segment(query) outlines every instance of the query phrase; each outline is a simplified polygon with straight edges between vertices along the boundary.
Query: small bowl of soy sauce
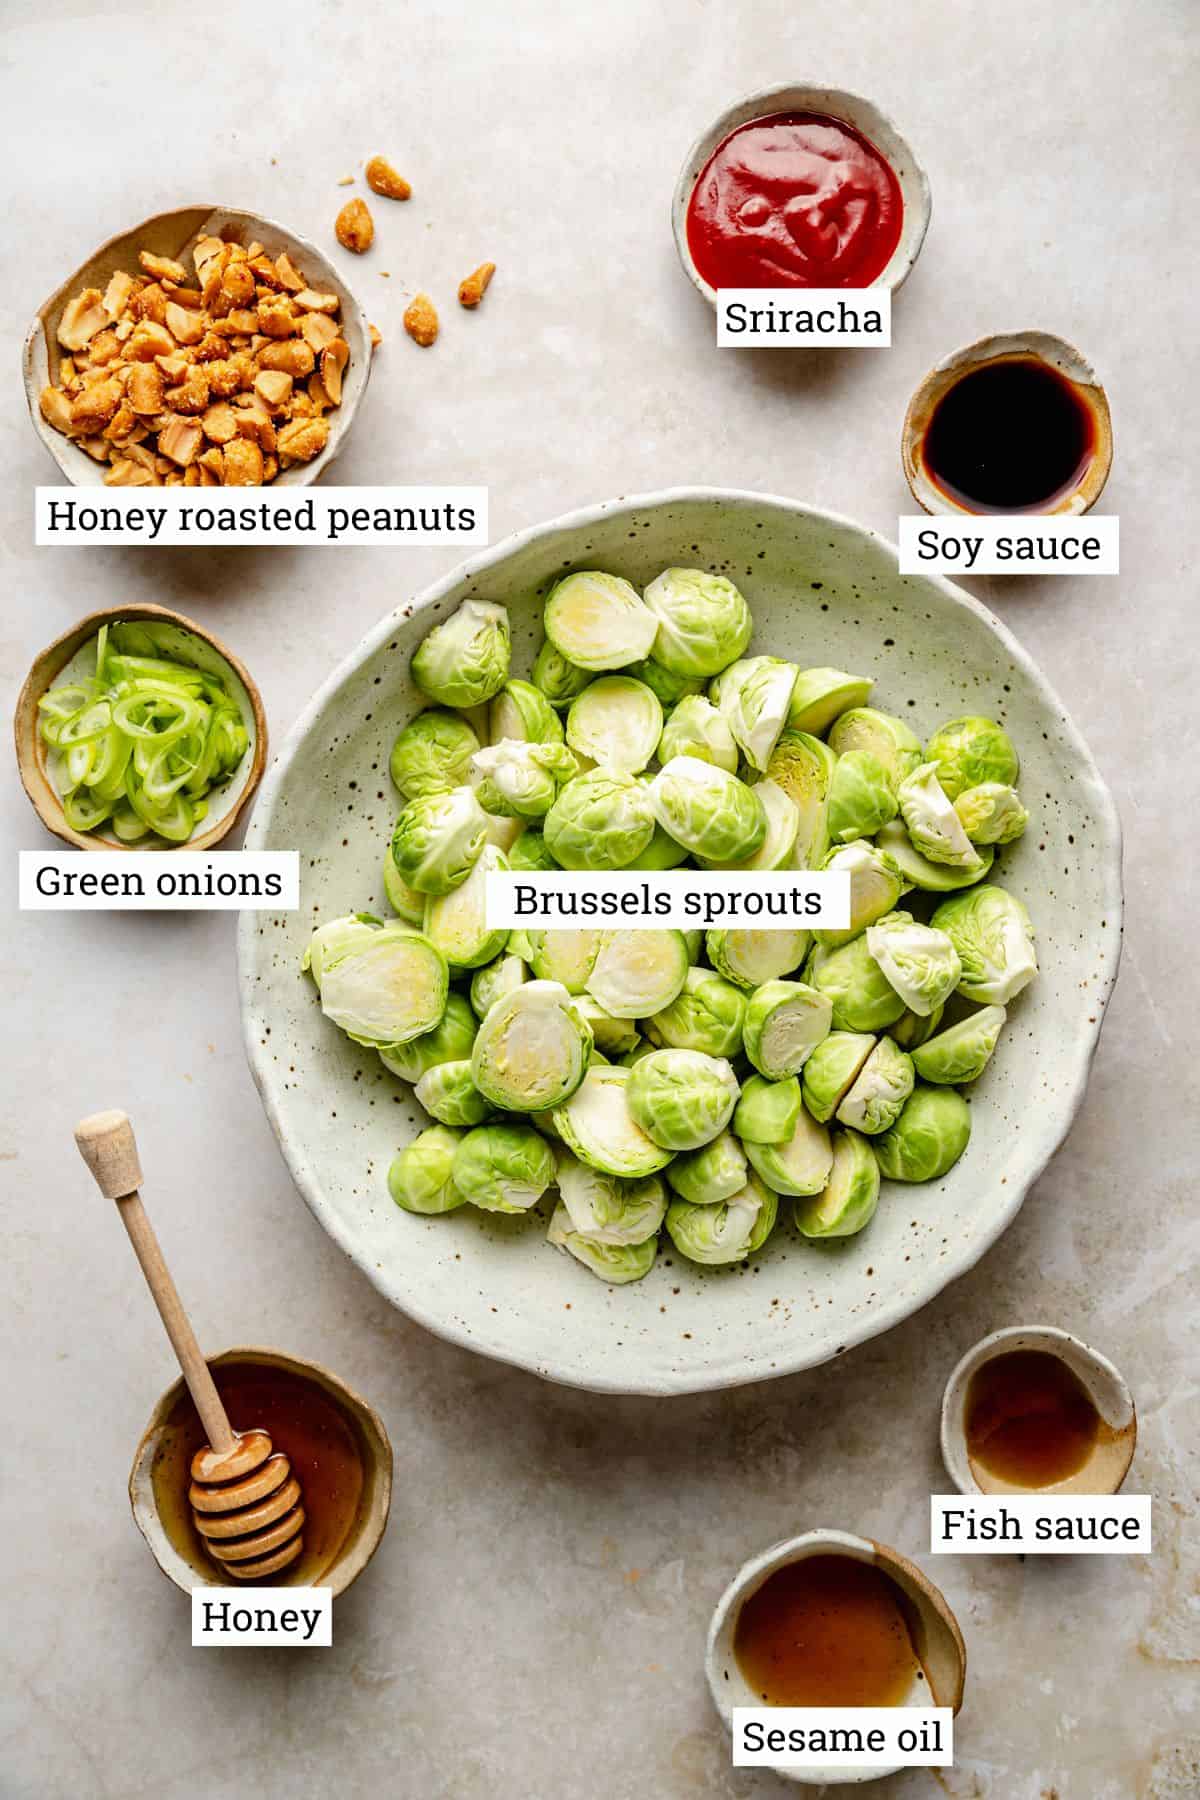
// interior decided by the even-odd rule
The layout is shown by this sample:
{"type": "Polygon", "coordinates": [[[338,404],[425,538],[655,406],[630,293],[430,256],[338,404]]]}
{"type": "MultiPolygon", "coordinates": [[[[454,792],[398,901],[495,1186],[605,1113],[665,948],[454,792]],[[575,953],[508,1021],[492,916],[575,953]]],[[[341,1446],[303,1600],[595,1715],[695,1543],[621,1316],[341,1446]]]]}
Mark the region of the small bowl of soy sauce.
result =
{"type": "Polygon", "coordinates": [[[1112,428],[1107,396],[1091,365],[1075,347],[1050,333],[1030,331],[989,336],[951,354],[928,374],[909,402],[902,431],[902,460],[907,481],[918,504],[930,514],[1082,514],[1094,505],[1107,481],[1112,459],[1112,428]]]}

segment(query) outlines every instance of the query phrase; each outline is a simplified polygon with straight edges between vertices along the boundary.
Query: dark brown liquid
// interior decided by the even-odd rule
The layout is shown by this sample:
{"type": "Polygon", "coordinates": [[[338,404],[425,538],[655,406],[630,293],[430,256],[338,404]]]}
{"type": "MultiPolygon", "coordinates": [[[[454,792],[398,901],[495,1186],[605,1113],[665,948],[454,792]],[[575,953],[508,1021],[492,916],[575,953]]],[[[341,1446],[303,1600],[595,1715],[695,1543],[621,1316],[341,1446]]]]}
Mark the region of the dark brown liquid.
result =
{"type": "Polygon", "coordinates": [[[1057,1356],[1043,1351],[1019,1350],[992,1357],[976,1370],[968,1386],[964,1420],[970,1462],[1011,1485],[1038,1489],[1057,1483],[1078,1472],[1087,1462],[1099,1438],[1102,1420],[1085,1387],[1068,1365],[1057,1356]]]}
{"type": "Polygon", "coordinates": [[[977,366],[957,380],[936,403],[921,445],[922,460],[931,480],[959,505],[976,512],[1040,512],[1076,487],[1095,455],[1095,419],[1079,390],[1045,361],[1013,354],[977,366]]]}
{"type": "MultiPolygon", "coordinates": [[[[294,1373],[259,1363],[212,1364],[214,1380],[236,1432],[260,1426],[270,1434],[275,1450],[287,1453],[300,1486],[306,1515],[303,1552],[291,1568],[266,1578],[270,1585],[315,1585],[333,1561],[355,1521],[363,1491],[363,1464],[357,1438],[344,1413],[319,1385],[294,1373]]],[[[165,1423],[154,1458],[152,1477],[156,1506],[171,1542],[198,1568],[215,1569],[193,1524],[187,1497],[191,1456],[208,1441],[189,1394],[184,1390],[165,1423]]]]}
{"type": "Polygon", "coordinates": [[[754,1692],[770,1706],[896,1706],[907,1698],[915,1680],[923,1674],[910,1627],[911,1604],[896,1584],[878,1568],[836,1553],[812,1556],[777,1570],[743,1606],[735,1630],[734,1653],[743,1677],[754,1692]]]}

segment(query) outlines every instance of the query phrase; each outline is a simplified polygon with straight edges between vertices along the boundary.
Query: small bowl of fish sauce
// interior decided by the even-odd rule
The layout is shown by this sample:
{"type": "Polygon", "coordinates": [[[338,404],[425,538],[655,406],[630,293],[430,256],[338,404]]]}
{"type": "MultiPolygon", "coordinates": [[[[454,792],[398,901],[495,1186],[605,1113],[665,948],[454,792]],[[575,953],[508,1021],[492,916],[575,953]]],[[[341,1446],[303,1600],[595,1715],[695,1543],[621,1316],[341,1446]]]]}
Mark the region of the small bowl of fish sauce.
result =
{"type": "Polygon", "coordinates": [[[1075,347],[1049,333],[1029,331],[987,337],[950,355],[926,376],[909,403],[902,428],[902,460],[906,479],[918,504],[930,514],[1081,514],[1095,504],[1109,476],[1113,444],[1108,398],[1092,367],[1075,347]]]}
{"type": "Polygon", "coordinates": [[[1109,1494],[1118,1492],[1130,1468],[1136,1445],[1136,1410],[1126,1382],[1108,1359],[1072,1335],[1052,1327],[1028,1326],[1000,1330],[981,1341],[961,1359],[948,1381],[942,1406],[941,1443],[946,1470],[960,1492],[998,1494],[1038,1492],[1109,1494]]]}
{"type": "MultiPolygon", "coordinates": [[[[734,1707],[950,1707],[957,1714],[963,1700],[966,1654],[961,1632],[944,1597],[911,1561],[885,1545],[832,1528],[820,1528],[772,1547],[742,1567],[718,1602],[709,1630],[705,1669],[715,1706],[729,1731],[734,1707]]],[[[865,1782],[891,1772],[872,1765],[831,1765],[802,1769],[778,1767],[775,1772],[787,1779],[810,1784],[865,1782]]]]}

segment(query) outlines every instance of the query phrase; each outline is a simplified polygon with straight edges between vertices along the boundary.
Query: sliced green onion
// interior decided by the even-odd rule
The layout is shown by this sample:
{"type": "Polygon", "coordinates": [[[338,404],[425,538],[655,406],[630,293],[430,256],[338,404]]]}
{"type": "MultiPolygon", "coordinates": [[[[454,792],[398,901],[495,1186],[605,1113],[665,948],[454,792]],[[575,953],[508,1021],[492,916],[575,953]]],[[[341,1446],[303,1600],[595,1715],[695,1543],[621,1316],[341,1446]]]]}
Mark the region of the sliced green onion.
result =
{"type": "Polygon", "coordinates": [[[39,729],[43,741],[54,748],[58,746],[60,733],[64,725],[81,713],[94,697],[94,690],[90,684],[71,683],[55,689],[42,696],[38,703],[39,729]]]}
{"type": "Polygon", "coordinates": [[[58,748],[65,749],[73,744],[81,743],[100,736],[109,729],[113,722],[113,710],[108,699],[99,699],[87,705],[63,723],[58,736],[58,748]]]}
{"type": "Polygon", "coordinates": [[[90,785],[89,778],[96,755],[96,740],[89,740],[73,744],[64,753],[63,766],[67,791],[71,791],[86,783],[90,785]]]}
{"type": "Polygon", "coordinates": [[[150,828],[126,801],[114,808],[111,822],[114,835],[123,843],[135,842],[149,834],[150,828]]]}
{"type": "Polygon", "coordinates": [[[63,797],[62,803],[65,819],[72,829],[81,832],[92,832],[107,818],[111,810],[111,802],[97,799],[86,790],[77,789],[63,797]]]}

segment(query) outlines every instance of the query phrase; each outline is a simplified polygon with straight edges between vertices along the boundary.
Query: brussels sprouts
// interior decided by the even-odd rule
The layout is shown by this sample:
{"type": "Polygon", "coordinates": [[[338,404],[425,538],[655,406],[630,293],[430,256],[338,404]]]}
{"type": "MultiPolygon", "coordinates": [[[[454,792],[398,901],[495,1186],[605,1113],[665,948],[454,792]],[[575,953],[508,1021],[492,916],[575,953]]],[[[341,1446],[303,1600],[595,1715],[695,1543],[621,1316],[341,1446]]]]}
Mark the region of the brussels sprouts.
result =
{"type": "Polygon", "coordinates": [[[424,894],[446,894],[466,880],[478,860],[485,841],[486,816],[471,788],[462,786],[441,794],[431,795],[409,802],[399,816],[392,839],[391,853],[400,877],[411,887],[424,894]]]}
{"type": "Polygon", "coordinates": [[[610,1013],[618,1018],[635,1019],[646,1017],[669,1005],[682,990],[688,970],[687,946],[680,931],[641,929],[628,932],[608,932],[586,982],[588,992],[610,1013]]]}
{"type": "Polygon", "coordinates": [[[834,1030],[816,1049],[805,1064],[802,1075],[802,1095],[805,1106],[814,1119],[824,1124],[833,1118],[874,1048],[877,1040],[871,1033],[834,1030]]]}
{"type": "Polygon", "coordinates": [[[407,801],[443,792],[468,783],[471,756],[480,748],[479,739],[468,722],[455,713],[443,710],[430,710],[420,714],[399,733],[392,748],[389,767],[392,781],[407,801]]]}
{"type": "Polygon", "coordinates": [[[693,1205],[681,1200],[673,1201],[666,1211],[666,1227],[677,1252],[698,1263],[714,1266],[740,1261],[760,1247],[775,1222],[778,1202],[775,1195],[750,1174],[744,1187],[727,1201],[719,1204],[693,1205]]]}
{"type": "Polygon", "coordinates": [[[390,845],[384,857],[383,874],[383,884],[386,897],[394,912],[408,923],[420,927],[423,923],[426,896],[409,886],[401,877],[391,856],[390,845]]]}
{"type": "Polygon", "coordinates": [[[711,970],[693,967],[688,969],[681,992],[669,1005],[656,1011],[645,1023],[646,1034],[657,1046],[699,1051],[715,1057],[733,1057],[741,1050],[746,998],[738,987],[711,970]]]}
{"type": "Polygon", "coordinates": [[[514,740],[541,743],[562,743],[564,734],[563,726],[546,695],[532,683],[514,679],[506,682],[491,703],[488,721],[489,737],[493,744],[506,740],[514,740]]]}
{"type": "Polygon", "coordinates": [[[747,1142],[778,1144],[791,1138],[799,1122],[802,1109],[802,1097],[799,1079],[795,1075],[779,1080],[769,1080],[757,1074],[746,1080],[733,1116],[733,1128],[738,1137],[747,1142]]]}
{"type": "Polygon", "coordinates": [[[372,1046],[404,1043],[432,1029],[442,1017],[447,1002],[448,972],[445,956],[423,934],[401,924],[368,925],[365,932],[348,929],[364,922],[353,919],[333,921],[315,932],[303,959],[317,983],[323,1014],[357,1042],[372,1046]]]}
{"type": "Polygon", "coordinates": [[[763,1182],[774,1192],[793,1195],[817,1193],[825,1186],[833,1160],[829,1133],[824,1125],[814,1120],[802,1107],[791,1134],[781,1142],[767,1143],[745,1140],[744,1145],[747,1157],[763,1182]]]}
{"type": "Polygon", "coordinates": [[[756,783],[752,791],[762,806],[766,824],[766,832],[761,846],[753,855],[738,862],[724,862],[708,861],[706,866],[714,870],[751,870],[774,871],[793,867],[795,851],[800,822],[798,811],[790,799],[772,779],[765,777],[756,783]]]}
{"type": "Polygon", "coordinates": [[[883,764],[868,751],[848,752],[837,760],[829,795],[828,828],[830,837],[837,843],[848,843],[859,838],[871,837],[897,814],[898,802],[883,764]]]}
{"type": "Polygon", "coordinates": [[[1013,787],[989,781],[965,790],[954,799],[954,809],[970,841],[976,845],[1004,844],[1013,841],[1023,833],[1028,823],[1029,814],[1013,787]]]}
{"type": "Polygon", "coordinates": [[[477,706],[491,700],[508,678],[510,655],[509,618],[503,605],[467,600],[448,619],[435,626],[419,646],[412,660],[412,676],[420,691],[441,706],[463,708],[477,706]]]}
{"type": "Polygon", "coordinates": [[[983,1005],[1007,1005],[1038,972],[1032,923],[1024,906],[1015,896],[992,884],[984,884],[945,901],[934,911],[931,924],[949,936],[961,960],[962,974],[958,989],[965,999],[983,1005]]]}
{"type": "Polygon", "coordinates": [[[521,927],[511,931],[507,948],[508,954],[515,956],[527,964],[532,964],[532,949],[529,933],[521,927]]]}
{"type": "Polygon", "coordinates": [[[945,932],[915,921],[912,915],[903,911],[893,911],[866,930],[867,947],[889,982],[911,1012],[925,1017],[943,1006],[957,985],[962,973],[962,966],[953,943],[945,932]]]}
{"type": "Polygon", "coordinates": [[[942,1177],[965,1151],[971,1132],[970,1109],[961,1095],[952,1087],[927,1086],[918,1083],[893,1126],[875,1141],[875,1151],[882,1174],[893,1181],[922,1182],[942,1177]]]}
{"type": "Polygon", "coordinates": [[[718,678],[709,693],[726,719],[735,741],[751,766],[758,771],[767,771],[780,736],[788,721],[788,712],[797,672],[794,664],[772,656],[760,656],[739,661],[718,678]]]}
{"type": "Polygon", "coordinates": [[[664,765],[679,755],[697,758],[735,775],[738,765],[738,751],[728,724],[721,712],[705,697],[698,695],[682,699],[671,713],[662,731],[657,758],[664,765]]]}
{"type": "Polygon", "coordinates": [[[578,764],[572,752],[563,744],[505,740],[477,752],[471,759],[477,799],[486,812],[508,818],[529,819],[543,817],[553,804],[560,786],[578,773],[578,764]]]}
{"type": "Polygon", "coordinates": [[[545,819],[543,830],[548,848],[563,868],[571,870],[606,870],[623,868],[647,848],[654,834],[655,816],[651,801],[651,791],[631,775],[616,769],[596,768],[566,784],[545,819]]]}
{"type": "Polygon", "coordinates": [[[676,1157],[666,1168],[666,1178],[671,1188],[684,1200],[695,1205],[713,1205],[730,1199],[744,1188],[749,1178],[749,1166],[742,1146],[730,1130],[726,1130],[700,1149],[676,1157]]]}
{"type": "Polygon", "coordinates": [[[828,745],[839,757],[852,752],[866,752],[873,755],[884,767],[893,790],[921,763],[923,754],[920,740],[901,718],[867,707],[850,709],[839,717],[829,732],[828,745]]]}
{"type": "Polygon", "coordinates": [[[825,870],[848,873],[850,877],[850,922],[847,928],[822,927],[813,931],[813,936],[819,944],[829,947],[845,944],[863,932],[865,928],[892,910],[901,895],[902,884],[893,866],[874,845],[863,838],[832,850],[821,865],[825,870]]]}
{"type": "Polygon", "coordinates": [[[566,739],[571,748],[594,763],[635,774],[644,769],[654,756],[663,730],[663,711],[659,699],[647,685],[626,675],[603,677],[591,683],[571,705],[566,719],[566,739]]]}
{"type": "Polygon", "coordinates": [[[834,1133],[831,1171],[824,1190],[810,1199],[797,1201],[794,1211],[795,1224],[800,1234],[811,1239],[838,1238],[854,1235],[869,1223],[877,1207],[880,1185],[880,1170],[871,1146],[864,1137],[850,1129],[834,1133]]]}
{"type": "Polygon", "coordinates": [[[436,1124],[422,1132],[396,1156],[389,1168],[387,1180],[391,1199],[406,1211],[423,1214],[441,1214],[455,1209],[465,1204],[465,1196],[457,1190],[453,1180],[454,1161],[463,1133],[436,1124]]]}
{"type": "Polygon", "coordinates": [[[788,723],[793,729],[819,736],[828,731],[838,717],[850,709],[864,707],[874,684],[871,678],[859,677],[831,668],[824,667],[801,670],[798,674],[793,690],[788,723]]]}
{"type": "Polygon", "coordinates": [[[447,997],[443,1014],[434,1027],[410,1041],[379,1046],[379,1055],[386,1069],[414,1085],[428,1069],[446,1062],[469,1058],[479,1023],[465,997],[451,992],[447,997]]]}
{"type": "Polygon", "coordinates": [[[833,1009],[832,1022],[834,1029],[855,1032],[879,1032],[895,1022],[905,1010],[905,1002],[894,990],[870,952],[864,935],[833,948],[816,946],[805,969],[804,980],[831,999],[833,1009]]]}
{"type": "Polygon", "coordinates": [[[633,1018],[615,1017],[587,992],[577,997],[576,1004],[581,1015],[592,1030],[594,1041],[593,1057],[603,1053],[606,1058],[619,1058],[635,1050],[642,1041],[633,1018]]]}
{"type": "Polygon", "coordinates": [[[766,770],[767,777],[780,787],[792,802],[798,813],[798,831],[793,853],[793,866],[799,869],[818,870],[829,848],[828,809],[831,782],[837,759],[829,747],[816,736],[788,728],[781,734],[766,770]]]}
{"type": "Polygon", "coordinates": [[[649,686],[658,698],[665,711],[675,706],[686,697],[701,693],[704,685],[702,680],[681,675],[668,670],[651,657],[628,666],[625,673],[649,686]]]}
{"type": "Polygon", "coordinates": [[[486,906],[486,880],[488,872],[507,869],[508,863],[503,853],[490,845],[485,845],[475,866],[465,882],[450,893],[427,897],[423,932],[455,969],[475,969],[491,962],[504,950],[508,937],[508,929],[488,927],[486,906]]]}
{"type": "Polygon", "coordinates": [[[925,891],[942,892],[957,890],[972,885],[985,877],[991,867],[995,854],[991,845],[977,849],[975,865],[958,867],[929,860],[915,848],[902,822],[897,819],[882,827],[876,836],[876,847],[897,872],[906,885],[925,891]]]}
{"type": "Polygon", "coordinates": [[[469,1059],[439,1063],[426,1071],[416,1083],[415,1092],[417,1100],[427,1112],[446,1127],[470,1128],[481,1124],[489,1115],[490,1105],[475,1087],[471,1077],[469,1059]]]}
{"type": "Polygon", "coordinates": [[[582,994],[606,934],[601,929],[581,928],[577,929],[538,929],[527,932],[529,960],[536,978],[560,983],[572,994],[582,994]]]}
{"type": "Polygon", "coordinates": [[[775,1081],[797,1074],[818,1044],[830,1033],[833,1003],[827,996],[801,982],[778,979],[764,983],[754,990],[747,1006],[743,1037],[745,1054],[759,1073],[775,1081]]]}
{"type": "Polygon", "coordinates": [[[467,1132],[457,1147],[453,1164],[453,1185],[470,1204],[483,1210],[508,1214],[525,1212],[538,1201],[555,1180],[555,1159],[553,1150],[531,1126],[523,1124],[496,1124],[479,1126],[467,1132]]]}
{"type": "Polygon", "coordinates": [[[915,1085],[913,1061],[889,1036],[879,1038],[835,1113],[839,1123],[869,1135],[881,1133],[894,1123],[915,1085]]]}
{"type": "Polygon", "coordinates": [[[639,1244],[609,1244],[575,1231],[565,1204],[560,1202],[553,1213],[547,1232],[548,1241],[571,1255],[599,1278],[612,1285],[628,1283],[642,1278],[648,1273],[656,1258],[658,1242],[656,1235],[639,1244]]]}
{"type": "Polygon", "coordinates": [[[966,790],[989,782],[1014,787],[1019,774],[1019,759],[1009,736],[998,723],[985,717],[969,716],[956,719],[940,727],[927,742],[925,758],[935,765],[938,781],[950,799],[955,800],[966,790]]]}
{"type": "Polygon", "coordinates": [[[593,679],[592,673],[569,662],[549,641],[544,641],[535,658],[532,673],[532,683],[545,697],[553,708],[564,709],[593,679]]]}
{"type": "Polygon", "coordinates": [[[806,930],[733,928],[728,930],[712,929],[705,936],[706,953],[714,968],[730,982],[743,989],[754,989],[767,981],[789,974],[801,965],[809,949],[811,934],[806,930]]]}
{"type": "Polygon", "coordinates": [[[502,816],[485,812],[486,823],[485,830],[485,841],[506,854],[524,829],[524,821],[517,817],[502,816]]]}
{"type": "Polygon", "coordinates": [[[627,1104],[633,1119],[653,1142],[670,1151],[692,1151],[711,1141],[729,1124],[739,1093],[739,1084],[727,1060],[687,1049],[664,1048],[640,1059],[629,1073],[627,1104]]]}
{"type": "Polygon", "coordinates": [[[987,1065],[1007,1016],[1004,1006],[989,1005],[926,1041],[912,1052],[912,1060],[917,1073],[925,1081],[940,1085],[956,1085],[975,1081],[987,1065]]]}
{"type": "Polygon", "coordinates": [[[944,1011],[944,1006],[938,1005],[926,1017],[906,1009],[902,1016],[887,1028],[888,1034],[902,1049],[911,1052],[936,1032],[944,1011]]]}
{"type": "Polygon", "coordinates": [[[696,569],[671,568],[664,571],[644,590],[644,602],[658,622],[654,648],[654,659],[670,672],[689,677],[712,677],[742,656],[750,640],[753,625],[749,607],[739,590],[726,578],[696,569]]]}
{"type": "Polygon", "coordinates": [[[534,826],[529,826],[521,831],[508,853],[510,868],[514,870],[546,872],[556,870],[559,866],[546,845],[542,831],[534,826]]]}
{"type": "Polygon", "coordinates": [[[658,1232],[667,1209],[667,1193],[658,1175],[632,1181],[602,1173],[565,1152],[559,1157],[557,1176],[559,1190],[573,1230],[593,1240],[614,1245],[639,1245],[658,1232]]]}
{"type": "Polygon", "coordinates": [[[528,981],[496,1002],[481,1021],[471,1052],[473,1082],[493,1105],[509,1111],[531,1113],[559,1105],[576,1091],[584,1079],[592,1049],[592,1034],[564,986],[551,980],[528,981]]]}
{"type": "Polygon", "coordinates": [[[554,1112],[554,1123],[565,1145],[580,1159],[601,1172],[633,1179],[658,1173],[671,1160],[671,1151],[655,1143],[634,1119],[628,1103],[628,1087],[641,1061],[632,1070],[619,1064],[593,1064],[578,1091],[554,1112]]]}
{"type": "Polygon", "coordinates": [[[554,585],[546,600],[544,622],[546,637],[566,660],[593,673],[617,669],[649,656],[659,627],[655,615],[644,605],[635,588],[618,575],[587,571],[570,574],[554,585]]]}
{"type": "MultiPolygon", "coordinates": [[[[689,852],[685,846],[676,842],[655,820],[653,834],[648,844],[631,863],[625,865],[626,871],[657,872],[676,868],[688,860],[689,852]]],[[[653,776],[643,775],[638,778],[652,806],[651,788],[653,776]]]]}
{"type": "Polygon", "coordinates": [[[925,762],[901,783],[897,791],[901,815],[914,848],[931,860],[970,871],[979,863],[979,853],[969,840],[951,801],[938,782],[935,763],[925,762]]]}
{"type": "Polygon", "coordinates": [[[693,855],[706,860],[739,861],[750,856],[762,846],[766,833],[766,817],[762,804],[752,789],[727,772],[692,756],[676,756],[661,769],[648,789],[654,817],[663,829],[693,855]]]}

